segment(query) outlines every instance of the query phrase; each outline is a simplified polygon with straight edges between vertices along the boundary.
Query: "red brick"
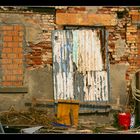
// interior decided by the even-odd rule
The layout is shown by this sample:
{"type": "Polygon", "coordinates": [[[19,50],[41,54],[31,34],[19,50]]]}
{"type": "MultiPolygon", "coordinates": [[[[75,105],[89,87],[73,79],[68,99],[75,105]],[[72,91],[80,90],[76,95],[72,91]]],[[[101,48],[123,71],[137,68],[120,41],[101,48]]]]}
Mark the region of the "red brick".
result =
{"type": "Polygon", "coordinates": [[[135,55],[139,54],[138,53],[137,51],[130,51],[130,54],[135,55]]]}
{"type": "Polygon", "coordinates": [[[12,85],[15,86],[23,86],[23,82],[22,81],[18,81],[16,82],[12,82],[12,85]]]}
{"type": "Polygon", "coordinates": [[[19,41],[19,36],[13,36],[13,41],[19,41]]]}
{"type": "Polygon", "coordinates": [[[126,39],[133,38],[137,38],[138,37],[135,33],[134,35],[130,34],[131,35],[127,35],[126,38],[126,39]]]}
{"type": "Polygon", "coordinates": [[[12,75],[8,77],[7,75],[7,80],[8,78],[12,81],[13,81],[17,80],[17,76],[16,75],[12,75]]]}
{"type": "Polygon", "coordinates": [[[30,55],[26,55],[26,58],[34,60],[41,60],[41,56],[35,56],[28,54],[30,55]]]}
{"type": "Polygon", "coordinates": [[[23,41],[23,37],[19,36],[13,36],[13,40],[16,41],[22,42],[23,41]]]}
{"type": "Polygon", "coordinates": [[[43,63],[40,61],[35,61],[33,62],[37,65],[41,65],[43,63]]]}
{"type": "Polygon", "coordinates": [[[77,13],[77,9],[76,11],[74,7],[70,7],[67,9],[67,13],[77,13]]]}
{"type": "Polygon", "coordinates": [[[8,43],[6,42],[4,42],[3,45],[3,47],[8,47],[8,43]]]}
{"type": "Polygon", "coordinates": [[[3,65],[2,64],[2,69],[9,69],[13,70],[14,69],[19,69],[17,68],[22,67],[22,65],[16,64],[11,64],[5,65],[7,64],[3,65]]]}
{"type": "Polygon", "coordinates": [[[30,59],[31,57],[31,55],[30,54],[26,54],[24,55],[26,59],[30,59]]]}
{"type": "Polygon", "coordinates": [[[36,58],[35,55],[32,60],[35,61],[41,61],[41,57],[36,58]]]}
{"type": "Polygon", "coordinates": [[[13,59],[13,63],[16,64],[23,64],[23,60],[21,59],[13,59]]]}
{"type": "Polygon", "coordinates": [[[23,59],[23,55],[24,54],[20,53],[18,55],[17,53],[17,57],[20,59],[23,59]]]}
{"type": "Polygon", "coordinates": [[[45,64],[49,64],[52,65],[52,60],[49,60],[45,61],[45,64]]]}
{"type": "Polygon", "coordinates": [[[23,27],[20,25],[14,25],[14,30],[18,31],[23,30],[23,27]]]}
{"type": "Polygon", "coordinates": [[[8,35],[13,36],[18,35],[18,31],[4,31],[3,33],[4,35],[8,35]]]}
{"type": "Polygon", "coordinates": [[[4,75],[8,75],[6,74],[11,75],[13,74],[13,71],[11,70],[4,70],[3,74],[4,72],[4,75]]]}
{"type": "Polygon", "coordinates": [[[35,56],[40,56],[41,54],[41,52],[32,52],[32,55],[35,56]]]}
{"type": "Polygon", "coordinates": [[[140,21],[140,19],[139,15],[132,15],[132,22],[135,21],[140,21]]]}
{"type": "Polygon", "coordinates": [[[20,48],[20,43],[18,42],[13,42],[13,47],[18,47],[19,46],[20,48]]]}
{"type": "Polygon", "coordinates": [[[138,49],[138,53],[140,56],[140,49],[138,49]]]}
{"type": "Polygon", "coordinates": [[[22,68],[18,68],[18,69],[13,70],[13,74],[23,74],[23,69],[22,68]]]}
{"type": "Polygon", "coordinates": [[[7,58],[7,54],[2,53],[1,55],[2,59],[5,58],[7,58]]]}
{"type": "Polygon", "coordinates": [[[8,42],[7,45],[7,47],[13,47],[13,42],[8,42]]]}
{"type": "Polygon", "coordinates": [[[2,82],[2,85],[5,86],[12,86],[13,84],[13,82],[9,82],[6,81],[2,82]]]}
{"type": "Polygon", "coordinates": [[[21,75],[17,76],[17,80],[20,81],[24,80],[23,79],[23,77],[24,76],[21,75]]]}
{"type": "Polygon", "coordinates": [[[67,10],[65,9],[58,9],[57,8],[56,13],[66,13],[67,10]]]}
{"type": "Polygon", "coordinates": [[[18,58],[18,55],[16,54],[7,54],[7,58],[18,58]]]}
{"type": "Polygon", "coordinates": [[[13,26],[3,26],[2,29],[5,30],[13,30],[13,26]]]}
{"type": "Polygon", "coordinates": [[[36,63],[31,60],[26,60],[26,63],[29,65],[34,65],[36,63]]]}
{"type": "Polygon", "coordinates": [[[42,50],[42,49],[38,47],[34,47],[33,50],[36,52],[41,52],[42,50]]]}
{"type": "Polygon", "coordinates": [[[2,53],[11,53],[12,52],[12,48],[3,48],[2,51],[2,53]]]}
{"type": "Polygon", "coordinates": [[[19,48],[13,48],[13,52],[16,53],[20,53],[24,50],[23,49],[18,47],[19,48]]]}
{"type": "Polygon", "coordinates": [[[133,15],[139,15],[139,11],[137,10],[132,10],[128,12],[130,13],[128,14],[133,15]]]}
{"type": "Polygon", "coordinates": [[[137,64],[140,65],[140,60],[137,60],[137,64]]]}
{"type": "Polygon", "coordinates": [[[17,42],[8,42],[7,45],[7,47],[18,47],[19,45],[19,43],[17,42]]]}
{"type": "Polygon", "coordinates": [[[4,36],[3,39],[5,41],[12,41],[12,36],[4,36]]]}
{"type": "Polygon", "coordinates": [[[4,81],[13,81],[17,80],[16,76],[14,75],[7,75],[2,77],[4,81]]]}
{"type": "Polygon", "coordinates": [[[22,42],[23,41],[23,37],[21,36],[19,36],[19,42],[22,42]]]}
{"type": "Polygon", "coordinates": [[[23,68],[23,65],[21,64],[13,64],[13,69],[23,68]]]}
{"type": "Polygon", "coordinates": [[[126,80],[130,80],[130,78],[128,74],[126,76],[126,80]]]}
{"type": "Polygon", "coordinates": [[[1,60],[2,64],[12,64],[12,59],[3,59],[1,60]]]}
{"type": "Polygon", "coordinates": [[[78,11],[85,11],[87,9],[84,7],[75,7],[74,9],[78,11]]]}
{"type": "Polygon", "coordinates": [[[23,32],[19,32],[19,35],[20,37],[24,35],[24,33],[23,32]]]}
{"type": "Polygon", "coordinates": [[[3,43],[0,43],[0,47],[3,47],[3,43]]]}
{"type": "Polygon", "coordinates": [[[138,39],[137,38],[133,37],[127,37],[127,42],[134,42],[138,39]]]}
{"type": "Polygon", "coordinates": [[[109,44],[109,48],[114,49],[115,49],[115,44],[116,43],[112,42],[110,43],[109,44]]]}
{"type": "Polygon", "coordinates": [[[23,43],[21,42],[19,42],[19,47],[23,47],[23,43]]]}

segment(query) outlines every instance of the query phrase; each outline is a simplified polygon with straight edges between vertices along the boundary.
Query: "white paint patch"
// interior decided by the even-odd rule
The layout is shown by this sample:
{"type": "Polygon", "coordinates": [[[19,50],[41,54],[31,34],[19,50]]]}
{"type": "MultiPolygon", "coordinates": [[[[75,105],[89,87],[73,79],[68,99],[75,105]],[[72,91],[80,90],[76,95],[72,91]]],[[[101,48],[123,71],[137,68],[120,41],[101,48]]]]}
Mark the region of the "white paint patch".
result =
{"type": "MultiPolygon", "coordinates": [[[[104,66],[102,58],[101,45],[100,37],[98,37],[99,31],[100,30],[72,30],[68,31],[62,30],[64,31],[55,31],[54,35],[53,46],[53,62],[55,71],[54,76],[54,94],[55,100],[60,99],[74,99],[74,77],[73,64],[75,63],[78,72],[83,75],[83,81],[84,87],[82,87],[84,91],[84,97],[84,101],[107,101],[108,99],[108,88],[107,73],[104,69],[103,66],[104,66]],[[73,52],[76,51],[78,52],[73,52]]],[[[80,86],[77,86],[77,91],[80,92],[80,86]]]]}

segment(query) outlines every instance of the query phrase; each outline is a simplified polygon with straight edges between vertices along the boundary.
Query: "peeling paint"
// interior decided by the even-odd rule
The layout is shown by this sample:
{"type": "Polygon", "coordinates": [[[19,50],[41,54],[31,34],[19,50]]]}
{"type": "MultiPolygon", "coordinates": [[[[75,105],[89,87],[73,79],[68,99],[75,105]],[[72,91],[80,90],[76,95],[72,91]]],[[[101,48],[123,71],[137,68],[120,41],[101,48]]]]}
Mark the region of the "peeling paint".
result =
{"type": "Polygon", "coordinates": [[[107,73],[104,69],[104,66],[102,58],[101,47],[101,43],[99,34],[100,30],[99,29],[93,30],[85,29],[87,30],[72,30],[54,31],[53,34],[53,63],[54,85],[54,96],[55,100],[60,99],[73,99],[83,101],[107,101],[108,99],[107,73]]]}

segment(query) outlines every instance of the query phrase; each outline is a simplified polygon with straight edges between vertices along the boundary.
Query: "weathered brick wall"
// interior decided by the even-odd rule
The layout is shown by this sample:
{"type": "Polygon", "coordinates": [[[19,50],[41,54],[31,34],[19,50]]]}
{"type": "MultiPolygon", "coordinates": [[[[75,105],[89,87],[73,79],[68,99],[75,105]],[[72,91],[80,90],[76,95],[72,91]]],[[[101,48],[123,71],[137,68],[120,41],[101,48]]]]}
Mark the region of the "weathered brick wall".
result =
{"type": "Polygon", "coordinates": [[[0,23],[1,21],[0,28],[0,66],[1,64],[0,73],[0,86],[2,87],[9,88],[5,94],[0,91],[0,100],[1,104],[0,106],[0,110],[6,110],[12,106],[15,106],[16,109],[26,109],[26,104],[31,102],[35,99],[44,100],[53,100],[53,93],[52,70],[52,53],[51,34],[55,27],[54,20],[55,16],[54,12],[48,13],[25,11],[18,11],[20,12],[9,11],[3,12],[3,10],[0,14],[0,23]],[[14,88],[12,87],[18,88],[27,87],[28,91],[27,93],[22,93],[15,94],[14,92],[10,92],[10,88],[14,88]]]}
{"type": "Polygon", "coordinates": [[[98,11],[101,12],[110,13],[114,13],[118,14],[118,22],[117,26],[113,27],[107,27],[107,29],[109,32],[109,45],[110,59],[110,63],[112,64],[123,63],[123,62],[129,65],[126,73],[127,91],[131,90],[130,89],[131,80],[133,75],[140,67],[139,63],[138,48],[138,42],[139,38],[138,31],[138,26],[137,24],[139,20],[139,16],[138,7],[133,7],[125,8],[121,7],[118,7],[114,8],[104,8],[98,11]],[[119,18],[119,14],[122,14],[122,17],[119,18]],[[124,44],[123,47],[124,45],[123,49],[121,43],[122,42],[124,44]],[[121,42],[119,41],[120,38],[121,42]],[[120,48],[119,46],[120,44],[120,48]]]}
{"type": "Polygon", "coordinates": [[[3,86],[22,86],[23,84],[23,37],[24,33],[23,30],[24,30],[22,26],[20,25],[6,25],[4,24],[0,26],[1,38],[1,74],[1,79],[0,85],[3,86]]]}
{"type": "MultiPolygon", "coordinates": [[[[51,34],[53,30],[58,29],[63,29],[63,27],[68,25],[85,26],[104,26],[108,32],[109,36],[108,38],[109,54],[110,64],[113,66],[117,66],[118,64],[122,64],[127,66],[125,74],[122,74],[122,77],[124,77],[127,87],[123,87],[127,92],[130,88],[130,84],[131,78],[135,71],[140,68],[139,45],[139,37],[140,31],[137,23],[139,22],[139,12],[137,7],[94,7],[90,8],[86,7],[70,7],[68,8],[56,10],[56,20],[55,18],[55,14],[45,13],[24,12],[18,13],[20,12],[14,13],[9,11],[8,13],[4,12],[0,13],[1,31],[0,29],[1,34],[0,39],[3,35],[1,47],[1,62],[2,66],[4,65],[2,72],[4,74],[0,74],[0,77],[3,81],[3,85],[8,86],[12,85],[19,86],[23,85],[29,88],[28,94],[24,95],[13,95],[15,100],[13,101],[9,95],[0,95],[0,101],[3,107],[10,106],[12,104],[19,104],[19,102],[23,105],[27,100],[31,101],[33,97],[34,98],[48,99],[53,99],[52,64],[52,53],[51,34]],[[17,30],[15,26],[20,26],[18,25],[22,25],[21,29],[19,30],[17,35],[17,30]],[[17,66],[23,65],[23,69],[17,66]],[[10,104],[9,100],[15,102],[10,104]],[[14,69],[12,71],[12,67],[17,67],[14,69]],[[12,57],[12,60],[7,59],[12,57]],[[4,102],[7,101],[9,105],[4,102]]],[[[113,99],[115,104],[119,104],[119,97],[122,97],[120,89],[116,89],[116,95],[113,95],[113,99]]],[[[121,73],[120,75],[117,78],[121,77],[121,73]]]]}
{"type": "MultiPolygon", "coordinates": [[[[56,23],[60,26],[56,26],[61,29],[63,29],[62,26],[76,25],[77,26],[104,26],[108,32],[109,36],[108,36],[109,58],[111,66],[116,65],[116,66],[120,65],[124,66],[124,69],[126,69],[125,75],[121,75],[121,73],[117,73],[119,74],[115,76],[119,81],[124,83],[124,89],[125,90],[121,91],[121,84],[118,83],[117,88],[115,89],[115,85],[111,85],[114,89],[119,91],[115,91],[117,95],[112,95],[115,93],[111,93],[111,95],[114,99],[116,103],[114,103],[120,105],[120,99],[122,104],[123,103],[125,102],[127,97],[127,92],[130,90],[131,80],[133,75],[140,67],[139,58],[140,60],[139,53],[139,34],[138,23],[140,19],[139,16],[139,7],[121,7],[117,6],[115,7],[83,7],[73,7],[62,9],[57,10],[56,13],[56,23]],[[122,78],[118,79],[120,77],[124,78],[125,80],[126,81],[121,81],[121,79],[122,78]],[[66,17],[62,18],[64,14],[65,16],[66,17]],[[126,96],[120,95],[122,94],[126,95],[126,96]],[[119,98],[124,98],[123,100],[119,98]],[[126,86],[125,88],[125,84],[126,82],[126,86]],[[124,92],[126,93],[121,93],[124,92]]],[[[112,81],[116,80],[113,76],[112,81]]],[[[113,69],[113,73],[114,71],[116,69],[113,69]]]]}
{"type": "Polygon", "coordinates": [[[116,19],[116,15],[114,14],[103,14],[105,13],[99,14],[86,11],[86,9],[82,8],[69,8],[66,10],[62,10],[64,11],[60,10],[56,11],[56,24],[59,25],[75,25],[79,26],[77,25],[83,26],[81,25],[86,26],[115,26],[117,24],[116,19]]]}
{"type": "Polygon", "coordinates": [[[36,20],[40,26],[41,30],[42,28],[42,33],[38,36],[39,40],[37,43],[31,42],[29,42],[29,48],[32,50],[28,53],[27,53],[25,57],[26,57],[28,68],[29,68],[33,69],[31,68],[43,67],[48,64],[51,65],[52,65],[52,54],[51,37],[51,32],[55,29],[54,20],[54,15],[34,15],[33,13],[33,17],[35,21],[36,20]]]}
{"type": "Polygon", "coordinates": [[[50,14],[34,14],[32,13],[12,14],[13,18],[14,19],[16,15],[20,19],[14,22],[9,20],[11,20],[9,15],[5,13],[1,13],[1,17],[2,19],[6,24],[4,24],[4,23],[0,25],[1,39],[1,79],[0,85],[3,86],[23,86],[23,73],[24,69],[42,68],[46,66],[47,65],[52,65],[52,56],[51,35],[51,31],[54,30],[54,15],[50,14]],[[40,28],[40,31],[36,32],[34,28],[40,28]],[[20,16],[23,17],[24,21],[19,21],[21,20],[20,16]],[[31,27],[30,28],[31,24],[38,27],[31,27]]]}

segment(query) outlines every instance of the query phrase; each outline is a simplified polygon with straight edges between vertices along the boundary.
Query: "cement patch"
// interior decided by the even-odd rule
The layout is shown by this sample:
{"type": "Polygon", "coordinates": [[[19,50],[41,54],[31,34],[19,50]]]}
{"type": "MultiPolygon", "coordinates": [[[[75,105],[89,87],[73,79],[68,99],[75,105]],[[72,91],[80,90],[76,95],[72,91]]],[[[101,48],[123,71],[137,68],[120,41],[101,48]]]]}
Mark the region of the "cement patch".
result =
{"type": "Polygon", "coordinates": [[[25,72],[24,85],[25,86],[28,88],[28,93],[21,93],[17,94],[13,93],[1,93],[0,96],[0,103],[1,101],[0,107],[0,111],[4,110],[8,110],[11,106],[14,106],[15,109],[18,110],[26,109],[25,103],[30,102],[32,102],[33,99],[44,99],[53,100],[53,89],[52,72],[52,68],[47,66],[48,67],[36,69],[34,70],[30,70],[25,72]]]}
{"type": "Polygon", "coordinates": [[[52,78],[53,80],[52,75],[52,68],[50,68],[47,66],[44,68],[40,68],[28,71],[27,70],[25,74],[25,78],[26,82],[25,80],[26,85],[28,85],[28,89],[29,91],[28,96],[36,98],[42,98],[49,99],[53,99],[53,83],[52,78]]]}
{"type": "Polygon", "coordinates": [[[125,105],[127,97],[126,90],[126,78],[125,80],[126,71],[128,67],[129,66],[124,63],[120,64],[110,65],[110,75],[111,89],[111,93],[110,97],[111,97],[110,101],[111,103],[117,105],[115,106],[125,105]]]}

